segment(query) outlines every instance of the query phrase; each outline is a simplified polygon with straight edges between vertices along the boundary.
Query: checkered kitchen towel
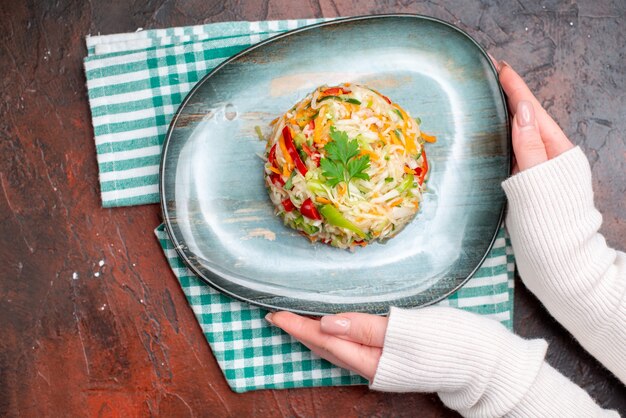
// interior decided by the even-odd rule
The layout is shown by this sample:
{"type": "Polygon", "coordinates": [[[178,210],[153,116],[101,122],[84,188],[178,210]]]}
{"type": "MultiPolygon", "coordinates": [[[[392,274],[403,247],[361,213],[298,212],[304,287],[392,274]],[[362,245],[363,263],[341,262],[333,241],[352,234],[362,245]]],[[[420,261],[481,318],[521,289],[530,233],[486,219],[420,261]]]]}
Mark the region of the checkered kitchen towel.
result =
{"type": "MultiPolygon", "coordinates": [[[[162,224],[154,230],[171,267],[177,277],[219,364],[231,388],[237,393],[251,390],[338,385],[365,384],[366,380],[350,372],[335,366],[320,358],[281,330],[268,324],[264,318],[268,311],[233,299],[213,289],[192,273],[178,256],[162,224]]],[[[487,258],[475,275],[465,286],[443,301],[438,303],[442,306],[451,306],[492,317],[511,329],[512,323],[514,261],[510,244],[501,227],[494,245],[487,258]]]]}
{"type": "Polygon", "coordinates": [[[264,22],[231,22],[139,32],[86,38],[88,54],[84,61],[100,177],[102,203],[104,207],[114,207],[158,203],[158,176],[161,148],[170,122],[178,106],[197,81],[226,59],[255,43],[288,30],[325,20],[308,19],[264,22]]]}
{"type": "MultiPolygon", "coordinates": [[[[158,203],[158,174],[161,146],[170,121],[176,109],[193,85],[212,69],[230,56],[257,42],[287,30],[321,21],[312,19],[262,22],[229,22],[86,38],[88,54],[84,61],[95,137],[103,206],[113,207],[158,203]]],[[[356,384],[366,383],[363,379],[320,359],[283,332],[266,324],[263,310],[234,300],[215,291],[192,274],[177,256],[162,225],[155,232],[170,264],[181,285],[231,388],[237,392],[268,388],[280,388],[356,384]]],[[[460,290],[441,303],[486,315],[500,321],[510,328],[512,324],[514,260],[502,228],[493,249],[475,276],[460,290]]]]}

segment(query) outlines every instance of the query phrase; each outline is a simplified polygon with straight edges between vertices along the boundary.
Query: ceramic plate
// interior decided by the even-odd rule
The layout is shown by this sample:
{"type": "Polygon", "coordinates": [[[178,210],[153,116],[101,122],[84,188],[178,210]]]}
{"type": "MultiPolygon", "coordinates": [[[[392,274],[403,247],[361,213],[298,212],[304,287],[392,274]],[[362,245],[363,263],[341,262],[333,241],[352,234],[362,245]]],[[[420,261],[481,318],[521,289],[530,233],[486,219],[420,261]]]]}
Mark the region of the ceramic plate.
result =
{"type": "Polygon", "coordinates": [[[474,273],[490,249],[501,220],[505,199],[499,183],[509,175],[511,154],[507,108],[492,65],[482,48],[465,33],[442,21],[415,15],[387,15],[344,19],[311,26],[280,35],[252,47],[222,64],[198,83],[183,102],[170,127],[164,147],[161,169],[161,202],[168,233],[186,264],[201,278],[215,288],[238,299],[270,309],[284,309],[313,315],[346,311],[386,313],[389,306],[415,307],[434,303],[458,289],[474,273]],[[419,214],[399,235],[383,244],[376,243],[352,252],[312,243],[287,227],[275,216],[264,185],[262,156],[265,147],[254,132],[257,125],[269,133],[269,123],[319,85],[344,82],[361,83],[381,91],[422,121],[422,130],[438,137],[436,144],[426,144],[432,169],[419,214]]]}

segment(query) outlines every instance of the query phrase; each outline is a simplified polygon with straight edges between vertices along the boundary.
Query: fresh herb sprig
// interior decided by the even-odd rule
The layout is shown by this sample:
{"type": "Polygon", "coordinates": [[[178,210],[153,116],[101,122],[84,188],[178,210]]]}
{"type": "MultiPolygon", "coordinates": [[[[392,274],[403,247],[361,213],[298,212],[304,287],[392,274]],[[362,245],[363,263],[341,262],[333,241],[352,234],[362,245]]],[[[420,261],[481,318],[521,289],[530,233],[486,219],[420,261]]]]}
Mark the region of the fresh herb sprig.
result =
{"type": "Polygon", "coordinates": [[[365,172],[370,166],[370,162],[369,155],[365,155],[359,156],[359,145],[356,139],[350,140],[346,132],[336,130],[333,125],[330,130],[330,135],[331,141],[324,146],[327,155],[321,159],[320,164],[327,182],[333,188],[342,181],[346,183],[349,196],[349,184],[352,179],[360,179],[369,180],[370,176],[365,172]]]}

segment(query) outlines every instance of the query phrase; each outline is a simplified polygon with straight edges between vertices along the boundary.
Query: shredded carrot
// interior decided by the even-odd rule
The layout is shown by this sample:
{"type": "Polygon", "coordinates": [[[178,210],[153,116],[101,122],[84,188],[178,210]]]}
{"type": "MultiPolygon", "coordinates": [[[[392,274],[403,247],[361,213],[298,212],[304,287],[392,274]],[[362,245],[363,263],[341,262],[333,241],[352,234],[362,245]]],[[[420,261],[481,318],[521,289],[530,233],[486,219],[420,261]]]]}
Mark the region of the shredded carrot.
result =
{"type": "Polygon", "coordinates": [[[405,144],[405,147],[407,154],[412,155],[416,154],[416,148],[415,141],[407,135],[406,129],[406,123],[401,129],[403,136],[405,144]]]}
{"type": "Polygon", "coordinates": [[[406,150],[409,155],[413,155],[416,154],[416,147],[415,143],[412,139],[405,135],[405,146],[406,150]]]}
{"type": "Polygon", "coordinates": [[[325,107],[321,107],[317,117],[315,118],[314,123],[315,126],[313,134],[313,139],[314,143],[318,144],[322,144],[322,135],[324,126],[325,114],[325,107]]]}
{"type": "Polygon", "coordinates": [[[310,103],[307,101],[303,101],[299,103],[295,110],[298,113],[302,111],[307,104],[308,103],[310,103]]]}
{"type": "Polygon", "coordinates": [[[397,105],[394,105],[394,108],[398,110],[401,114],[403,118],[405,125],[407,120],[408,122],[409,118],[409,117],[403,109],[397,105]]]}
{"type": "Polygon", "coordinates": [[[368,155],[369,155],[371,160],[378,160],[379,158],[379,156],[375,153],[371,151],[363,149],[362,151],[361,149],[359,156],[368,155]]]}
{"type": "Polygon", "coordinates": [[[317,202],[325,204],[330,204],[331,202],[330,200],[320,196],[317,196],[316,199],[317,202]]]}
{"type": "Polygon", "coordinates": [[[329,142],[330,138],[329,133],[331,124],[326,124],[325,126],[324,124],[320,130],[320,136],[318,142],[318,144],[322,147],[329,142]]]}
{"type": "Polygon", "coordinates": [[[341,196],[345,195],[346,191],[346,186],[342,183],[340,183],[337,187],[339,195],[341,196]]]}
{"type": "Polygon", "coordinates": [[[414,170],[410,169],[409,167],[405,165],[404,168],[404,172],[407,174],[415,174],[414,170]]]}
{"type": "Polygon", "coordinates": [[[429,135],[423,132],[421,132],[421,137],[427,142],[432,143],[436,142],[437,138],[434,136],[429,135]]]}
{"type": "Polygon", "coordinates": [[[282,175],[286,177],[288,177],[290,176],[292,171],[292,168],[289,164],[285,164],[282,169],[283,169],[282,175]]]}
{"type": "Polygon", "coordinates": [[[393,135],[390,135],[391,139],[392,139],[392,143],[396,145],[403,145],[396,133],[394,130],[393,135]]]}
{"type": "Polygon", "coordinates": [[[305,116],[305,111],[301,110],[298,110],[294,117],[293,121],[295,121],[293,123],[298,125],[301,129],[302,128],[306,125],[307,121],[303,122],[298,122],[301,121],[305,116]]]}
{"type": "Polygon", "coordinates": [[[271,127],[272,126],[276,124],[276,123],[279,119],[278,117],[274,119],[270,122],[271,127]]]}
{"type": "Polygon", "coordinates": [[[270,170],[273,172],[279,175],[280,175],[283,173],[275,167],[271,165],[270,170]]]}
{"type": "Polygon", "coordinates": [[[400,205],[403,201],[404,199],[401,197],[398,198],[394,200],[390,203],[390,206],[393,207],[400,205]]]}
{"type": "Polygon", "coordinates": [[[383,130],[376,125],[372,125],[376,127],[375,133],[376,132],[377,132],[379,139],[386,145],[390,143],[388,136],[383,135],[382,131],[385,129],[386,129],[386,125],[383,126],[383,130]]]}
{"type": "MultiPolygon", "coordinates": [[[[409,139],[409,135],[407,133],[407,121],[411,120],[406,112],[401,108],[394,103],[393,108],[399,111],[402,116],[403,121],[401,122],[400,131],[402,132],[402,136],[404,140],[404,144],[405,150],[409,155],[415,154],[416,148],[415,143],[409,139]]],[[[402,139],[398,137],[398,141],[400,146],[402,139]]],[[[394,145],[396,142],[394,139],[395,134],[392,138],[394,145]]]]}

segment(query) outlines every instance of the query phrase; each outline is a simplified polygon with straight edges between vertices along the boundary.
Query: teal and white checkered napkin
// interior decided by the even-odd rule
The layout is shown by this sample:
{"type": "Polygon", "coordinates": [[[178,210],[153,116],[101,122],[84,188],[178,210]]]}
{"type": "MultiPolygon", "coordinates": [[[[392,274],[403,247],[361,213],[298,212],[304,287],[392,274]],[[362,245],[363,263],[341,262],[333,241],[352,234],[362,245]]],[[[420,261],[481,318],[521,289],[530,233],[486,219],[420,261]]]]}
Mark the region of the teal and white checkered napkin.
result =
{"type": "MultiPolygon", "coordinates": [[[[155,233],[196,317],[231,388],[236,392],[244,392],[250,390],[339,385],[366,384],[365,380],[354,374],[331,364],[321,359],[281,330],[270,325],[263,319],[268,311],[233,299],[213,289],[192,273],[178,256],[162,225],[155,229],[155,233]]],[[[505,230],[501,228],[491,251],[483,264],[472,279],[462,288],[446,299],[437,304],[441,306],[452,306],[491,317],[503,323],[507,328],[512,328],[513,288],[514,260],[505,230]]]]}
{"type": "Polygon", "coordinates": [[[315,23],[324,19],[256,22],[230,22],[138,32],[86,38],[88,54],[84,61],[93,124],[100,177],[102,203],[104,207],[114,207],[153,203],[158,203],[158,176],[161,148],[168,126],[178,106],[197,81],[226,59],[255,43],[291,29],[315,23]]]}
{"type": "MultiPolygon", "coordinates": [[[[158,175],[161,147],[169,123],[176,109],[193,85],[212,69],[230,56],[259,41],[288,30],[320,21],[311,19],[261,22],[230,22],[87,38],[88,55],[85,59],[85,70],[95,136],[103,206],[112,207],[158,203],[158,175]]],[[[366,383],[363,379],[320,359],[303,346],[281,331],[268,325],[263,319],[266,311],[232,299],[214,290],[192,274],[178,257],[162,225],[155,232],[170,264],[200,324],[230,387],[237,392],[259,389],[359,384],[366,383]]],[[[439,304],[456,307],[492,317],[511,329],[512,325],[514,262],[510,245],[502,228],[489,255],[474,277],[461,289],[439,304]]]]}

